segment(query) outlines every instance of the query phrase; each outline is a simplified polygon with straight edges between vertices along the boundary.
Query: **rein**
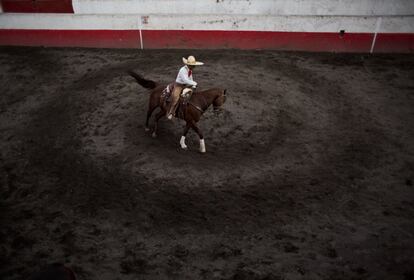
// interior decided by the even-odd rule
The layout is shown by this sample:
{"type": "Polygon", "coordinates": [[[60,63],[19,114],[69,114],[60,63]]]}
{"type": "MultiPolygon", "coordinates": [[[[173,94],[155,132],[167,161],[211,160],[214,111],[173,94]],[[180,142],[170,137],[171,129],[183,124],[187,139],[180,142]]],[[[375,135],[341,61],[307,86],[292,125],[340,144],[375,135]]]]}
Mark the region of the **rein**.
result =
{"type": "Polygon", "coordinates": [[[189,104],[191,104],[193,106],[202,113],[204,113],[207,108],[209,108],[208,107],[208,105],[204,96],[202,94],[200,95],[204,101],[205,105],[207,105],[207,107],[206,109],[201,108],[201,107],[197,105],[190,101],[189,100],[189,104]]]}
{"type": "Polygon", "coordinates": [[[189,104],[193,106],[198,110],[203,113],[204,113],[204,110],[200,107],[199,106],[194,104],[195,103],[189,102],[189,104]]]}

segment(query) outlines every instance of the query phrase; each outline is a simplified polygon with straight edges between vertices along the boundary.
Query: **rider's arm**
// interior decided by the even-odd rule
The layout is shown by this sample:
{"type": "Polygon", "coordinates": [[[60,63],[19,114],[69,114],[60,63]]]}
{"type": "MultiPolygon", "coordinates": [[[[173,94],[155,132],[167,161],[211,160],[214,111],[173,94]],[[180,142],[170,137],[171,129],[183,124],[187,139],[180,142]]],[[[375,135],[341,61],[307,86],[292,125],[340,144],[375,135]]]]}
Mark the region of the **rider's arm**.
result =
{"type": "Polygon", "coordinates": [[[177,80],[181,81],[179,82],[181,83],[193,86],[197,86],[197,83],[188,77],[188,72],[185,68],[181,68],[178,75],[180,77],[177,80]]]}

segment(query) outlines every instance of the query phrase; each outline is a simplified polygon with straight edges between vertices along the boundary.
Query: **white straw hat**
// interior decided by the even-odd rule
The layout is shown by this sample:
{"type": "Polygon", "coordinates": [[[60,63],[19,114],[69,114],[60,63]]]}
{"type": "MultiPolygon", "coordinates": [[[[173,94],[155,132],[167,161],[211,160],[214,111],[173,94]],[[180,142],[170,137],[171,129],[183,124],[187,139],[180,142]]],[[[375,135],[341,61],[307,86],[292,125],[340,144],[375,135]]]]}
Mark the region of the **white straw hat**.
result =
{"type": "Polygon", "coordinates": [[[187,59],[183,57],[182,59],[184,64],[194,66],[202,65],[205,63],[196,61],[195,57],[193,56],[189,56],[188,59],[187,59]]]}

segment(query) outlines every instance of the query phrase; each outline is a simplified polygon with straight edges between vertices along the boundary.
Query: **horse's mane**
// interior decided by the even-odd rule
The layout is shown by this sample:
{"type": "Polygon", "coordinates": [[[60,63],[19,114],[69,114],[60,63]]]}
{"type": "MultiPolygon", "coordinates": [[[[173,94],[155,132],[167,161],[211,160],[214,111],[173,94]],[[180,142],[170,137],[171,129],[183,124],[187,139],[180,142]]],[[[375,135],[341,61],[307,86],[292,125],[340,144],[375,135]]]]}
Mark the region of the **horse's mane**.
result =
{"type": "Polygon", "coordinates": [[[207,94],[211,92],[221,91],[223,89],[217,88],[211,88],[209,89],[205,89],[201,90],[197,89],[194,93],[195,94],[201,94],[199,93],[207,94]]]}

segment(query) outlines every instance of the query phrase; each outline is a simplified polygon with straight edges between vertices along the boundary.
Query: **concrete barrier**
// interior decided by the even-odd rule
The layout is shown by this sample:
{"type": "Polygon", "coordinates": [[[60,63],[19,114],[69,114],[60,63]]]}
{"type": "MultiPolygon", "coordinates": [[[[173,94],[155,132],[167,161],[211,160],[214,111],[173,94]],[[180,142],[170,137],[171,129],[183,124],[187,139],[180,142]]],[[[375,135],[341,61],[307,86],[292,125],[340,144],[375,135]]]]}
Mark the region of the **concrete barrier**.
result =
{"type": "Polygon", "coordinates": [[[92,47],[175,48],[224,48],[298,50],[309,51],[372,52],[414,52],[414,1],[402,0],[391,1],[377,0],[344,1],[334,0],[230,0],[200,1],[178,0],[159,0],[155,6],[153,1],[145,0],[134,1],[126,0],[72,0],[74,14],[4,13],[0,15],[0,44],[5,45],[85,46],[92,47]]]}
{"type": "Polygon", "coordinates": [[[76,14],[161,14],[222,15],[269,15],[286,16],[290,15],[315,16],[360,16],[413,15],[414,7],[414,1],[410,0],[299,0],[205,0],[201,1],[185,0],[137,0],[133,1],[129,0],[72,0],[74,8],[76,14]]]}

